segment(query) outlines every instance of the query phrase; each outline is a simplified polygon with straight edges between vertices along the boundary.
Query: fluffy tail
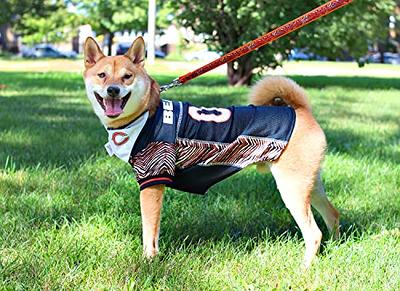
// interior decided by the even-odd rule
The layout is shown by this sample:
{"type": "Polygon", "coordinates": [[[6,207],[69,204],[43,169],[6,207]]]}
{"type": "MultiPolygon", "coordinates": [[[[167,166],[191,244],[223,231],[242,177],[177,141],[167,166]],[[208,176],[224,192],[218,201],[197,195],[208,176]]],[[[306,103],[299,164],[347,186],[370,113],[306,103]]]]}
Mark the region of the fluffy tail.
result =
{"type": "Polygon", "coordinates": [[[288,105],[296,109],[304,108],[306,110],[311,111],[311,107],[305,90],[292,80],[284,77],[278,77],[275,76],[271,77],[267,77],[259,81],[252,89],[250,96],[250,103],[256,105],[286,106],[288,105]]]}

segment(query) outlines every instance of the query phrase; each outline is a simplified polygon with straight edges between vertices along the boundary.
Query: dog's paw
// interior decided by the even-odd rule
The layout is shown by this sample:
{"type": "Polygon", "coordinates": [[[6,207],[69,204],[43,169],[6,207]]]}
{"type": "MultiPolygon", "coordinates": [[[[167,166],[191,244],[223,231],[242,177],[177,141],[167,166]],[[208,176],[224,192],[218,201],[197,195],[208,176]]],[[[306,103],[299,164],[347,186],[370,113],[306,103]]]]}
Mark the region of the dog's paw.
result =
{"type": "Polygon", "coordinates": [[[311,269],[313,265],[314,265],[318,263],[319,259],[320,258],[316,257],[312,259],[303,259],[303,260],[301,264],[301,269],[306,272],[307,271],[311,269]]]}
{"type": "Polygon", "coordinates": [[[143,254],[144,257],[148,260],[153,260],[158,254],[158,250],[156,249],[144,249],[143,254]]]}

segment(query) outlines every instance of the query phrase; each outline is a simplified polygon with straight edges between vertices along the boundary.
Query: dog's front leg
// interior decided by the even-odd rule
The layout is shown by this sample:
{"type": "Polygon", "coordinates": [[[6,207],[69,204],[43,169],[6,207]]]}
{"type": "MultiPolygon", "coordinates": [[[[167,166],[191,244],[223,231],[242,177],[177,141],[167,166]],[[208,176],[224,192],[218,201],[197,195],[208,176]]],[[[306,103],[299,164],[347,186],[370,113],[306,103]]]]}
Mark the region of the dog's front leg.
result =
{"type": "Polygon", "coordinates": [[[146,188],[140,194],[141,213],[142,217],[143,237],[143,245],[144,253],[145,257],[149,258],[153,258],[158,252],[158,241],[160,226],[160,222],[162,203],[165,186],[163,185],[157,185],[146,188]]]}

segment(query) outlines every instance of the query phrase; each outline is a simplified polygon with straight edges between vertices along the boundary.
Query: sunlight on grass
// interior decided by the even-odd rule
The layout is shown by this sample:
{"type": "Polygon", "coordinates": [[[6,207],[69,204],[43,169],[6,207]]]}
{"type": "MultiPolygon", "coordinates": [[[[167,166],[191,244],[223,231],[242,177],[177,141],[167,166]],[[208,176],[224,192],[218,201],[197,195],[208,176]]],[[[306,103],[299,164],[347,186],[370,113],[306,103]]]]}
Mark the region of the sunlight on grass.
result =
{"type": "MultiPolygon", "coordinates": [[[[269,70],[268,74],[289,75],[313,75],[340,76],[367,76],[385,78],[400,76],[400,66],[384,64],[369,64],[359,69],[357,62],[330,62],[308,61],[286,61],[282,66],[275,70],[269,70]]],[[[0,59],[0,71],[9,72],[68,72],[81,73],[83,70],[83,59],[74,60],[60,59],[53,60],[49,59],[40,60],[34,60],[14,59],[12,60],[0,59]]],[[[170,81],[180,75],[188,73],[208,63],[203,61],[182,62],[156,59],[155,65],[146,66],[149,72],[153,75],[167,74],[173,76],[170,81]]],[[[206,75],[225,75],[227,70],[226,65],[222,65],[206,75]]]]}
{"type": "MultiPolygon", "coordinates": [[[[304,63],[294,63],[290,71],[294,79],[306,88],[310,95],[314,113],[326,133],[329,146],[324,167],[323,177],[329,197],[341,212],[342,239],[337,242],[330,241],[320,216],[315,215],[325,238],[319,257],[310,271],[304,272],[300,267],[304,246],[300,232],[280,198],[271,175],[258,174],[253,168],[246,169],[212,188],[205,197],[168,189],[165,196],[160,241],[161,256],[150,263],[142,258],[139,190],[129,166],[116,159],[108,157],[103,147],[107,139],[106,132],[91,110],[80,74],[67,72],[33,73],[15,72],[23,69],[24,61],[6,73],[3,66],[8,61],[0,61],[0,83],[8,85],[0,95],[0,289],[21,290],[44,289],[168,289],[172,290],[201,289],[221,290],[240,289],[287,289],[335,290],[396,289],[400,284],[399,268],[400,256],[400,136],[399,109],[400,79],[396,67],[374,66],[377,70],[389,70],[388,76],[351,77],[347,76],[300,76],[295,73],[304,63]]],[[[210,74],[165,94],[164,98],[189,101],[203,106],[222,106],[247,103],[248,88],[228,88],[224,75],[210,74]]],[[[162,84],[175,77],[177,71],[166,71],[162,65],[149,69],[162,84]]],[[[348,70],[349,64],[316,64],[325,70],[348,70]]]]}

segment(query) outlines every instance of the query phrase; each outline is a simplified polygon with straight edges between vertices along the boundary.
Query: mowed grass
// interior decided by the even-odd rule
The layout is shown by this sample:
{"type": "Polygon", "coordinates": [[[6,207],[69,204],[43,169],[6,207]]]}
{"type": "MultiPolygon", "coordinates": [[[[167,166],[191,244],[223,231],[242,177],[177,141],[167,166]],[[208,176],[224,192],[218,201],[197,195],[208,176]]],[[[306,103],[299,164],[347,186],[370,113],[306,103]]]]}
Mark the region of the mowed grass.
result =
{"type": "MultiPolygon", "coordinates": [[[[205,197],[167,189],[162,218],[160,241],[161,255],[151,263],[142,258],[139,192],[130,167],[117,159],[108,157],[103,147],[107,133],[92,112],[86,97],[81,76],[75,73],[28,73],[7,71],[0,73],[0,83],[8,86],[0,91],[0,289],[18,290],[49,289],[77,290],[82,289],[204,289],[217,290],[246,289],[391,290],[399,289],[400,283],[400,78],[362,77],[292,76],[309,91],[315,116],[327,134],[329,148],[324,166],[323,178],[330,199],[341,212],[341,240],[335,242],[330,240],[320,216],[316,215],[317,221],[324,233],[324,241],[318,258],[308,272],[300,268],[304,247],[300,232],[281,200],[271,176],[257,173],[253,168],[247,169],[212,188],[205,197]]],[[[224,76],[208,75],[163,95],[165,99],[183,100],[206,106],[221,106],[247,103],[248,88],[228,88],[224,76]]],[[[152,74],[161,84],[171,80],[175,75],[153,70],[152,74]]]]}

